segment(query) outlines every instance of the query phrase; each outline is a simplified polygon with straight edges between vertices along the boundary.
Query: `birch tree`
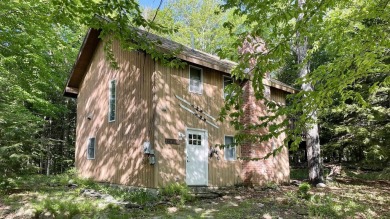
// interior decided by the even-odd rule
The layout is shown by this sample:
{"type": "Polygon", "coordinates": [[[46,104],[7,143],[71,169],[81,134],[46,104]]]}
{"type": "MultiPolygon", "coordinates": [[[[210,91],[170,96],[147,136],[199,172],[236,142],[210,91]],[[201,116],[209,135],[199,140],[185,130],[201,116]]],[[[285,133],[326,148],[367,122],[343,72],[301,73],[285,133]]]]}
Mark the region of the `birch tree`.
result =
{"type": "MultiPolygon", "coordinates": [[[[320,142],[319,133],[317,121],[317,110],[313,110],[312,112],[309,112],[310,123],[306,124],[305,130],[306,140],[306,148],[307,158],[309,173],[309,180],[314,183],[318,183],[323,181],[321,174],[321,165],[320,142]]],[[[303,79],[301,87],[302,91],[311,92],[314,90],[312,83],[306,80],[306,76],[310,73],[310,60],[306,60],[307,56],[308,48],[308,37],[305,36],[301,36],[299,30],[297,30],[296,39],[297,44],[296,46],[298,63],[300,66],[299,77],[303,79]]],[[[305,7],[306,0],[298,0],[298,7],[303,11],[304,5],[305,7]]],[[[301,22],[304,16],[304,13],[300,13],[298,16],[297,22],[301,22]]]]}

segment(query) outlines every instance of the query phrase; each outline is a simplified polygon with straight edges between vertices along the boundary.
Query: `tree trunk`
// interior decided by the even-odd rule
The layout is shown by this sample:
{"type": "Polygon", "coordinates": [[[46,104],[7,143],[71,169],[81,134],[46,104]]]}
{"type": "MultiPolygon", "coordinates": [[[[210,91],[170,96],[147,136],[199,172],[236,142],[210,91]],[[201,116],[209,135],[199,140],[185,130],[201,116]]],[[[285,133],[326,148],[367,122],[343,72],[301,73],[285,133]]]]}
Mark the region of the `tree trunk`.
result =
{"type": "MultiPolygon", "coordinates": [[[[306,124],[306,148],[307,158],[309,173],[309,180],[312,184],[316,184],[323,181],[321,165],[319,134],[317,120],[317,112],[313,111],[309,112],[311,123],[306,124]]],[[[308,43],[307,37],[300,36],[300,32],[297,30],[297,49],[298,63],[302,64],[299,75],[301,79],[307,76],[306,75],[310,73],[310,64],[307,60],[305,63],[305,58],[307,57],[308,43]]],[[[313,87],[311,83],[304,80],[304,82],[300,88],[304,91],[313,91],[313,87]]],[[[302,10],[307,0],[305,0],[298,0],[298,5],[302,10]]],[[[298,22],[303,19],[304,14],[300,13],[298,18],[298,22]]]]}

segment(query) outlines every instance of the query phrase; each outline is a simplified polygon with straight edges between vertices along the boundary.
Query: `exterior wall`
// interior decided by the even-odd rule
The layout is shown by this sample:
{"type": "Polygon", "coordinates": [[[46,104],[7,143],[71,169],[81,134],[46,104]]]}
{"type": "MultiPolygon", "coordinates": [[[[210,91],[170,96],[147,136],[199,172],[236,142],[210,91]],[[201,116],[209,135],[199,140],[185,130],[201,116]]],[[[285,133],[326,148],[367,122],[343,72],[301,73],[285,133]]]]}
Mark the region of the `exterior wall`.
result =
{"type": "MultiPolygon", "coordinates": [[[[214,147],[217,144],[223,144],[225,135],[235,135],[235,130],[226,123],[214,122],[220,127],[218,129],[202,121],[189,112],[180,107],[179,103],[183,103],[174,96],[177,95],[183,98],[189,102],[201,107],[204,111],[217,119],[222,105],[223,107],[223,74],[214,70],[194,65],[203,69],[203,94],[198,94],[189,92],[189,64],[183,69],[174,69],[166,67],[160,65],[156,65],[156,80],[158,85],[157,96],[157,103],[155,127],[156,127],[155,135],[156,165],[156,174],[155,178],[159,187],[163,186],[176,181],[184,183],[186,178],[186,153],[185,155],[186,144],[185,140],[180,141],[180,145],[165,144],[165,138],[169,138],[178,139],[178,132],[185,133],[187,128],[203,129],[207,131],[208,137],[208,148],[214,147]]],[[[208,186],[230,186],[241,182],[240,174],[241,168],[241,161],[228,161],[224,160],[223,149],[217,148],[219,155],[219,161],[216,157],[208,158],[208,186]]],[[[238,146],[236,154],[240,157],[240,148],[238,146]]]]}
{"type": "MultiPolygon", "coordinates": [[[[270,181],[280,183],[288,181],[290,173],[288,155],[288,150],[285,146],[281,152],[274,157],[270,156],[269,158],[256,161],[242,161],[242,167],[241,176],[243,183],[248,185],[257,184],[263,184],[270,181]]],[[[269,115],[264,104],[264,101],[257,101],[254,96],[254,92],[251,81],[247,81],[243,87],[244,90],[243,94],[244,102],[243,110],[244,108],[244,115],[241,122],[245,124],[258,124],[258,117],[269,115]]],[[[272,139],[266,142],[262,142],[258,144],[252,143],[245,143],[241,145],[241,154],[243,157],[254,158],[260,158],[264,157],[274,149],[282,145],[285,138],[285,133],[276,138],[272,139]]],[[[285,99],[286,93],[277,89],[272,88],[270,89],[265,89],[272,93],[267,95],[272,100],[281,104],[285,104],[285,99]]],[[[267,129],[257,130],[261,133],[266,133],[267,129]]],[[[246,132],[251,134],[255,134],[253,130],[246,132]]],[[[283,118],[280,118],[277,122],[281,122],[283,118]]]]}
{"type": "Polygon", "coordinates": [[[274,88],[271,88],[270,91],[271,92],[270,99],[281,105],[285,105],[286,103],[286,97],[288,93],[282,90],[274,88]]]}
{"type": "MultiPolygon", "coordinates": [[[[208,135],[208,148],[213,147],[217,144],[223,144],[225,135],[233,136],[236,131],[227,123],[214,122],[220,127],[218,129],[200,120],[192,114],[179,106],[180,101],[174,96],[177,95],[198,106],[217,119],[223,102],[223,73],[199,66],[203,69],[203,94],[189,93],[189,65],[182,69],[169,68],[153,61],[150,57],[141,52],[123,52],[116,41],[113,46],[113,51],[119,66],[118,70],[112,69],[104,57],[103,46],[100,42],[95,52],[83,82],[80,88],[78,97],[76,141],[76,166],[81,176],[100,181],[128,185],[150,187],[161,187],[173,182],[185,182],[186,176],[186,140],[179,141],[179,145],[165,144],[165,138],[178,139],[178,132],[185,133],[187,128],[193,128],[206,130],[208,135]],[[117,80],[116,122],[108,122],[108,102],[109,82],[112,78],[117,80]],[[147,156],[143,154],[142,147],[143,141],[151,141],[155,153],[156,165],[149,165],[147,156]],[[89,137],[96,137],[96,154],[94,160],[87,160],[86,152],[89,137]],[[91,114],[91,120],[86,119],[91,114]]],[[[229,186],[249,181],[258,185],[269,180],[279,182],[289,180],[288,152],[286,148],[275,158],[271,157],[265,161],[251,162],[238,160],[234,161],[224,161],[223,149],[217,148],[219,155],[219,161],[216,157],[208,158],[208,186],[229,186]]],[[[244,145],[237,148],[237,156],[261,157],[271,151],[271,144],[268,142],[261,145],[244,145]]],[[[248,101],[246,122],[251,122],[258,113],[266,113],[262,104],[254,100],[253,91],[248,90],[246,97],[248,101]]],[[[271,88],[271,99],[284,104],[285,92],[271,88]]],[[[282,142],[283,136],[273,140],[276,147],[282,142]]]]}
{"type": "Polygon", "coordinates": [[[110,67],[104,56],[103,45],[99,42],[79,92],[78,96],[76,142],[76,167],[81,176],[100,181],[121,184],[150,187],[154,187],[154,167],[149,165],[147,157],[142,153],[142,143],[153,136],[150,123],[153,112],[152,107],[151,78],[155,63],[141,52],[121,52],[118,43],[113,43],[113,51],[120,68],[116,70],[110,67]],[[117,80],[116,91],[116,120],[108,123],[108,106],[109,82],[112,78],[117,80]],[[96,151],[94,160],[88,160],[86,154],[89,137],[96,137],[96,151]],[[91,114],[91,120],[86,119],[91,114]]]}

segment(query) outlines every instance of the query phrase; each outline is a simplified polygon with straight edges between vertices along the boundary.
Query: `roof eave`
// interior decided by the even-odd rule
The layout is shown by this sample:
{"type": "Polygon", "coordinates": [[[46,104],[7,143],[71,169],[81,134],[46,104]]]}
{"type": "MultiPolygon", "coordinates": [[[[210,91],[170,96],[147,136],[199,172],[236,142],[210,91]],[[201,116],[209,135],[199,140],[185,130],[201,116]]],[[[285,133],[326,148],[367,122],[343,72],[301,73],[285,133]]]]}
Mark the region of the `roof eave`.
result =
{"type": "Polygon", "coordinates": [[[76,61],[72,69],[68,80],[64,89],[63,95],[67,97],[77,98],[78,94],[79,87],[85,75],[86,68],[88,67],[94,52],[99,41],[100,30],[90,28],[87,33],[80,48],[76,61]]]}

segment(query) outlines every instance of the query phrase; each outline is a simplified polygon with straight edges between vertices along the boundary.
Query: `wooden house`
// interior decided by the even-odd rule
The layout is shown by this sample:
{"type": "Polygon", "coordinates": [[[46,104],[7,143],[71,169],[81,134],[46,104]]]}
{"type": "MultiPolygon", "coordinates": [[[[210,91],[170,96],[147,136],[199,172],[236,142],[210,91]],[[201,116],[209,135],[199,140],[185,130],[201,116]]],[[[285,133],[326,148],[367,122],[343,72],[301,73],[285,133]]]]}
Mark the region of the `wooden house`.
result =
{"type": "MultiPolygon", "coordinates": [[[[214,187],[229,186],[245,183],[258,184],[272,181],[280,183],[289,180],[289,171],[288,152],[286,148],[275,157],[259,161],[244,161],[236,158],[241,156],[252,157],[261,157],[280,145],[284,136],[265,142],[260,145],[245,145],[220,149],[214,147],[218,144],[228,144],[234,141],[235,130],[226,122],[222,123],[216,121],[224,101],[224,86],[231,83],[230,71],[236,63],[186,47],[166,39],[151,34],[147,36],[162,41],[161,48],[171,50],[182,46],[182,51],[177,57],[188,64],[184,69],[169,68],[154,60],[143,51],[123,51],[118,41],[113,42],[112,50],[120,69],[113,69],[105,58],[102,40],[98,38],[100,31],[90,28],[85,38],[64,92],[65,96],[77,98],[77,119],[75,165],[80,176],[90,178],[102,182],[143,187],[158,188],[175,182],[184,183],[191,186],[210,186],[214,187]],[[219,153],[209,157],[209,151],[214,148],[219,153]]],[[[244,85],[245,115],[244,122],[251,123],[259,115],[266,113],[265,106],[254,98],[252,86],[244,85]]],[[[294,92],[293,88],[274,80],[264,78],[264,85],[268,88],[269,98],[281,104],[285,104],[285,95],[294,92]]]]}

